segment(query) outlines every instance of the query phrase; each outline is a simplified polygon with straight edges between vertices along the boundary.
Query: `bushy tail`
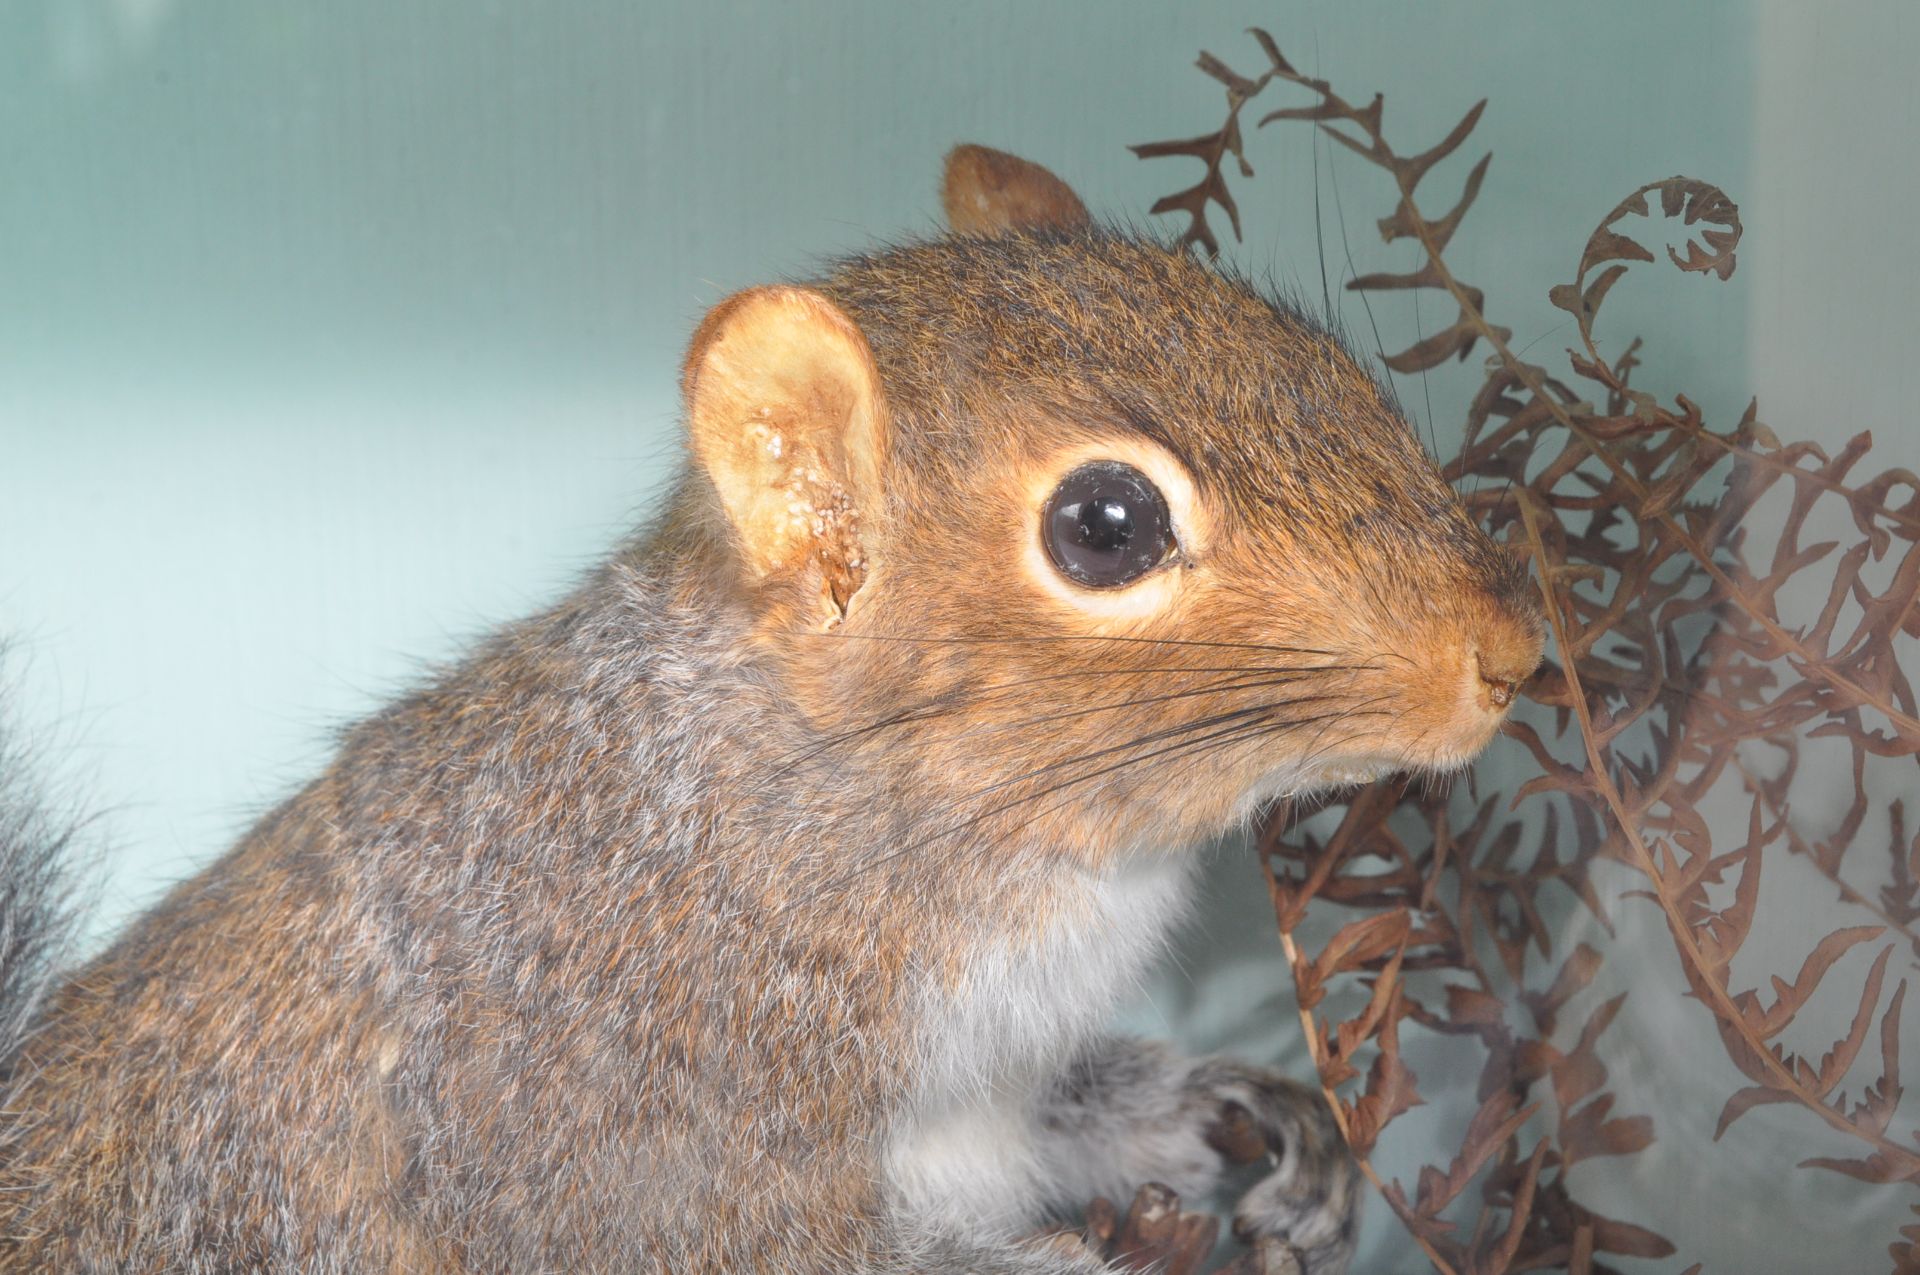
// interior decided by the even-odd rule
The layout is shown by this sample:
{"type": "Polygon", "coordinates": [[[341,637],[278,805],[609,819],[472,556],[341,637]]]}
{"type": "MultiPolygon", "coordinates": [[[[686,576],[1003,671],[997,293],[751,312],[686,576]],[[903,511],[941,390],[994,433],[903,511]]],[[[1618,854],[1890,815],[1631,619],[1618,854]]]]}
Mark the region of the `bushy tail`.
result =
{"type": "Polygon", "coordinates": [[[5,730],[5,696],[0,694],[0,1080],[6,1077],[74,934],[78,910],[75,865],[69,861],[77,826],[47,806],[35,787],[23,744],[5,730]]]}

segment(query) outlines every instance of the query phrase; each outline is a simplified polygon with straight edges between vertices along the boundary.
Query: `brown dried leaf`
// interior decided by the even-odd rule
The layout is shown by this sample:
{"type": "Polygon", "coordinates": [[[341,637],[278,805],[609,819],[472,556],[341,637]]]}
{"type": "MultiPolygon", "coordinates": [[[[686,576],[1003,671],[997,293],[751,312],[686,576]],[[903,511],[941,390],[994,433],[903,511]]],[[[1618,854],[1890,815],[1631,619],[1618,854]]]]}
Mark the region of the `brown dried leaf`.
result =
{"type": "Polygon", "coordinates": [[[1368,1155],[1379,1132],[1389,1122],[1412,1107],[1423,1102],[1416,1089],[1416,1076],[1401,1060],[1398,1035],[1399,1013],[1388,1012],[1378,1038],[1379,1045],[1364,1092],[1354,1104],[1347,1130],[1349,1144],[1357,1155],[1368,1155]]]}
{"type": "Polygon", "coordinates": [[[1798,1100],[1791,1091],[1763,1086],[1750,1086],[1735,1092],[1724,1106],[1716,1126],[1714,1137],[1716,1142],[1737,1118],[1756,1106],[1777,1103],[1792,1103],[1798,1100]]]}

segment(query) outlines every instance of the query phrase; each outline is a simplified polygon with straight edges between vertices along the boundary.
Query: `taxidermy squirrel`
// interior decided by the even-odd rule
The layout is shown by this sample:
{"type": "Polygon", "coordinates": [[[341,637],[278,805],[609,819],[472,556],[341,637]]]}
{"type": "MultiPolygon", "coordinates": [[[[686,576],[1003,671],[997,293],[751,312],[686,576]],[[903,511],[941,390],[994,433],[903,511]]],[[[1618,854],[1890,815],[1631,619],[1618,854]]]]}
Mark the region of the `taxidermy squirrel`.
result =
{"type": "Polygon", "coordinates": [[[1344,1270],[1353,1246],[1357,1177],[1316,1089],[1252,1067],[1103,1033],[1183,910],[1197,848],[1275,799],[1392,772],[1457,769],[1486,744],[1541,654],[1542,628],[1520,564],[1477,529],[1381,388],[1320,324],[1172,246],[1098,227],[1058,177],[1011,155],[963,146],[946,161],[947,237],[852,258],[811,284],[746,290],[715,307],[693,336],[682,379],[691,458],[660,519],[549,611],[504,629],[455,666],[353,729],[327,771],[75,973],[43,971],[49,841],[20,806],[7,819],[0,1061],[0,1268],[10,1271],[693,1271],[1051,1273],[1107,1270],[1091,1252],[1029,1238],[1048,1215],[1152,1179],[1199,1198],[1226,1179],[1220,1122],[1251,1117],[1271,1149],[1235,1216],[1243,1235],[1281,1237],[1313,1275],[1344,1270]]]}

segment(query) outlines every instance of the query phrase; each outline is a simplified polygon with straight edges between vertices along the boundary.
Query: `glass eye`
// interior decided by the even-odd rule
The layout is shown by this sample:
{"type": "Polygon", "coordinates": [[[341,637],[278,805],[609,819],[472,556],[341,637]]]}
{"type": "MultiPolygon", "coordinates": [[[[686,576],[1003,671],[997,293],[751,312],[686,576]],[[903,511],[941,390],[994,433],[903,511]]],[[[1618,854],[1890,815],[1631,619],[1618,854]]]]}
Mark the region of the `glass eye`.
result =
{"type": "Polygon", "coordinates": [[[1132,583],[1164,561],[1174,545],[1169,508],[1159,490],[1140,471],[1119,462],[1101,461],[1083,465],[1069,473],[1050,495],[1042,511],[1042,539],[1055,568],[1072,581],[1089,587],[1110,588],[1132,583]]]}

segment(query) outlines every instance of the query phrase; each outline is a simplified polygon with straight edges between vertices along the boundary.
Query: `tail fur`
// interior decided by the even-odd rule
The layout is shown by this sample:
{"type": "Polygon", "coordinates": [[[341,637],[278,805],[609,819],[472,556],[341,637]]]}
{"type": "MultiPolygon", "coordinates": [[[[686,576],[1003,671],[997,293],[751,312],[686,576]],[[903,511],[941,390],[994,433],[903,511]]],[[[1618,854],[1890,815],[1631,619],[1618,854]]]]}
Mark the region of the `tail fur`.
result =
{"type": "Polygon", "coordinates": [[[77,917],[76,878],[70,856],[78,827],[49,807],[35,785],[22,740],[6,730],[5,696],[0,694],[0,1080],[5,1078],[32,1025],[75,931],[77,917]]]}

